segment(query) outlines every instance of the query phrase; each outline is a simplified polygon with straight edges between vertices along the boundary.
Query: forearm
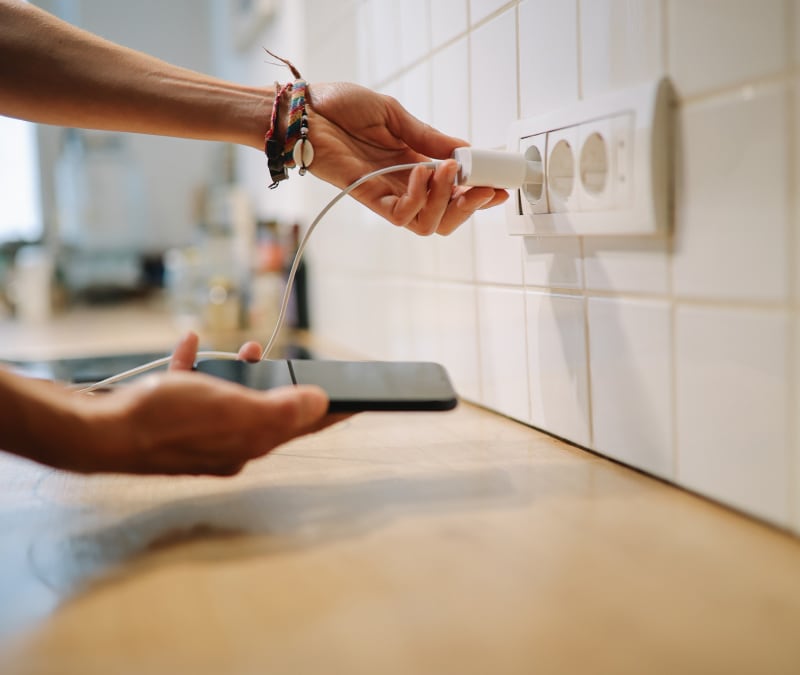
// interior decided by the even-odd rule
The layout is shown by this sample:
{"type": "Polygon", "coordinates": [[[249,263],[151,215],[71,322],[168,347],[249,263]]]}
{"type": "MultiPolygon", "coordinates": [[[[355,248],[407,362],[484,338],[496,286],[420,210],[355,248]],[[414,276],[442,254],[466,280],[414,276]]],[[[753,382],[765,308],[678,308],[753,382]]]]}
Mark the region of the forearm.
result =
{"type": "Polygon", "coordinates": [[[41,10],[16,0],[0,0],[0,114],[54,125],[104,129],[231,142],[262,148],[275,92],[264,88],[246,87],[200,74],[114,44],[72,26],[41,10]]]}

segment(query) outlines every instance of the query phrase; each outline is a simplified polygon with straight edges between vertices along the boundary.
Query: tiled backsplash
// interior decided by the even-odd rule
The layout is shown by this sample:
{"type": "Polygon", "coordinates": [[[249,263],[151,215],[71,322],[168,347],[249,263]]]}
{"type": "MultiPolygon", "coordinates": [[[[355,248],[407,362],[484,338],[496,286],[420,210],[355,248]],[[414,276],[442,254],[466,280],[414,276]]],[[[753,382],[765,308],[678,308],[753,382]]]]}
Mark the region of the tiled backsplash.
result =
{"type": "MultiPolygon", "coordinates": [[[[510,121],[665,74],[671,78],[679,97],[674,235],[667,240],[627,238],[517,238],[506,235],[503,207],[481,213],[451,237],[419,238],[385,223],[353,202],[337,207],[312,243],[316,331],[369,357],[431,359],[443,362],[466,398],[800,533],[800,312],[800,167],[800,0],[527,0],[516,2],[484,0],[353,0],[339,2],[335,20],[324,0],[307,0],[305,75],[311,80],[354,80],[396,96],[411,112],[482,147],[502,147],[510,121]]],[[[317,205],[331,190],[307,180],[310,205],[317,205]]]]}

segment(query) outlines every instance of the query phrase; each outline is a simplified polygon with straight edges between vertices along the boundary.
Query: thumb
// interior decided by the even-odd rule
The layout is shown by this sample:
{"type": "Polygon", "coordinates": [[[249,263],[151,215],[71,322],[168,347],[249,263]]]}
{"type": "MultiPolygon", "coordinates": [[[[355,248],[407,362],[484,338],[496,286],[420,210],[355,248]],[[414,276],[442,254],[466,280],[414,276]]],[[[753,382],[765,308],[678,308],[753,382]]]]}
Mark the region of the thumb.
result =
{"type": "Polygon", "coordinates": [[[278,418],[282,427],[291,437],[307,429],[314,426],[326,415],[329,405],[329,399],[324,390],[319,387],[302,385],[283,387],[267,391],[265,395],[278,418]]]}

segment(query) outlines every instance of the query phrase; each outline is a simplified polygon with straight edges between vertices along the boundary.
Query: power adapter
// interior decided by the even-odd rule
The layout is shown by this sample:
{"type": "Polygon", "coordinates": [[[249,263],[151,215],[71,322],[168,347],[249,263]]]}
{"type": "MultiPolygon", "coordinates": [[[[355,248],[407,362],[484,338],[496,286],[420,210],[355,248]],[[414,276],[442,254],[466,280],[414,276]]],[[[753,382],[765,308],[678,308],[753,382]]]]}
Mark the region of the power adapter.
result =
{"type": "Polygon", "coordinates": [[[516,189],[526,185],[541,185],[543,181],[543,171],[542,162],[528,160],[522,153],[479,149],[464,146],[453,151],[452,158],[460,164],[456,180],[457,185],[490,187],[501,189],[516,189]]]}

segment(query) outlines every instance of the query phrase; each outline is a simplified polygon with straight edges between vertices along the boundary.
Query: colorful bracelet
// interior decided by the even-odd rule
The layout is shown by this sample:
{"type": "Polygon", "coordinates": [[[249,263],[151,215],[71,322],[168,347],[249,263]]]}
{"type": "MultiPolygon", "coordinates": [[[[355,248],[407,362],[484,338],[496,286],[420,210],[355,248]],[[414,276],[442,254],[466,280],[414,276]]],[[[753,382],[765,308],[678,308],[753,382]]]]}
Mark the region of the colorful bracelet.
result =
{"type": "Polygon", "coordinates": [[[271,189],[275,188],[283,180],[288,179],[287,169],[299,167],[299,175],[305,175],[314,158],[314,150],[308,138],[308,118],[306,110],[306,100],[308,85],[292,63],[266,50],[269,54],[289,67],[295,78],[295,82],[286,84],[282,88],[276,81],[276,94],[272,110],[270,127],[265,136],[265,151],[272,180],[271,189]],[[283,96],[288,90],[292,93],[288,125],[283,143],[274,138],[277,126],[280,103],[283,96]]]}
{"type": "Polygon", "coordinates": [[[265,135],[265,153],[267,157],[270,174],[273,182],[269,187],[273,189],[278,186],[279,182],[288,178],[288,174],[283,161],[283,144],[279,141],[274,139],[274,135],[277,130],[278,116],[281,101],[284,94],[292,89],[292,84],[288,83],[282,86],[277,81],[275,84],[276,92],[271,113],[270,126],[265,135]]]}

